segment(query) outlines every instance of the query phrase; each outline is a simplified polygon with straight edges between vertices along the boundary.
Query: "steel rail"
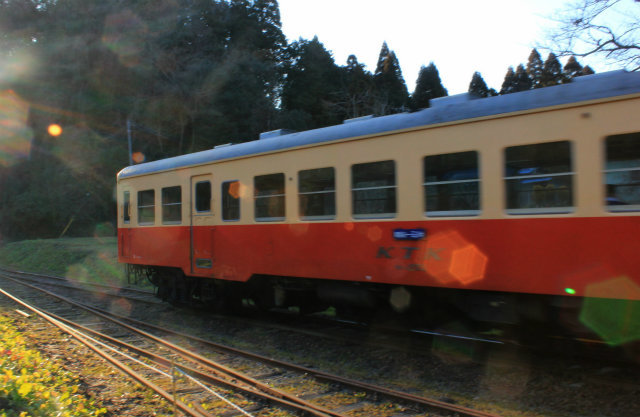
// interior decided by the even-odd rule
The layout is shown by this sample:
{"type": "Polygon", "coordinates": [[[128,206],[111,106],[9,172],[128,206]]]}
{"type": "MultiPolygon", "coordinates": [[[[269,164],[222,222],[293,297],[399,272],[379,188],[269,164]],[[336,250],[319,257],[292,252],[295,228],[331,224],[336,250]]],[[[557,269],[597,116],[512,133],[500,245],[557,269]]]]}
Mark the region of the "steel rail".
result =
{"type": "MultiPolygon", "coordinates": [[[[143,333],[146,337],[163,344],[175,351],[229,375],[237,378],[259,389],[262,385],[266,392],[277,396],[282,395],[293,402],[302,404],[313,409],[320,408],[313,404],[268,386],[256,380],[175,345],[165,341],[158,337],[126,324],[122,320],[141,326],[188,339],[211,347],[220,351],[243,356],[248,358],[312,376],[319,380],[337,383],[345,386],[375,394],[381,395],[389,399],[416,404],[434,411],[444,412],[462,417],[499,417],[498,415],[407,393],[376,385],[350,379],[326,372],[313,369],[257,354],[241,350],[180,332],[164,328],[83,304],[29,284],[15,280],[19,283],[49,294],[61,300],[84,309],[135,332],[143,333]]],[[[320,407],[321,412],[331,416],[338,416],[329,410],[320,407]]]]}
{"type": "Polygon", "coordinates": [[[128,291],[145,295],[154,295],[153,291],[144,290],[136,288],[117,286],[105,284],[86,282],[70,279],[63,277],[53,275],[34,273],[23,271],[18,271],[0,267],[0,273],[6,273],[19,275],[23,276],[42,277],[54,280],[61,281],[76,285],[85,285],[94,287],[103,288],[119,291],[120,290],[128,291]]]}
{"type": "Polygon", "coordinates": [[[67,326],[61,325],[50,315],[10,294],[0,287],[0,292],[8,298],[38,315],[53,325],[77,340],[82,344],[110,363],[115,367],[139,383],[155,392],[169,402],[174,404],[182,412],[192,417],[214,417],[213,415],[192,409],[180,401],[175,400],[171,394],[156,384],[152,382],[120,361],[116,359],[82,336],[82,334],[67,326]]]}
{"type": "Polygon", "coordinates": [[[171,360],[150,351],[120,340],[57,315],[49,312],[48,315],[61,322],[107,341],[149,359],[154,363],[167,369],[176,366],[188,375],[209,383],[239,391],[249,396],[253,396],[273,402],[294,411],[301,411],[313,415],[324,415],[300,405],[268,394],[260,391],[248,385],[241,385],[225,379],[209,374],[203,372],[195,368],[184,365],[175,365],[171,360]]]}
{"type": "Polygon", "coordinates": [[[324,417],[330,416],[335,417],[346,417],[343,415],[332,411],[304,400],[293,395],[269,386],[257,380],[195,353],[190,351],[147,332],[140,330],[112,317],[107,313],[95,308],[72,300],[65,297],[10,277],[4,277],[15,282],[44,293],[67,303],[78,307],[107,320],[111,321],[128,330],[143,336],[176,352],[182,356],[194,360],[198,363],[219,371],[228,376],[240,380],[256,389],[275,397],[303,406],[313,415],[324,417]]]}
{"type": "Polygon", "coordinates": [[[126,321],[172,335],[182,337],[206,345],[223,352],[239,355],[255,360],[310,375],[320,380],[337,383],[374,394],[380,394],[390,399],[412,402],[439,411],[446,411],[462,417],[500,417],[497,415],[452,404],[391,389],[377,385],[361,382],[326,372],[302,366],[250,352],[238,349],[181,332],[164,328],[104,310],[96,309],[104,314],[126,321]]]}

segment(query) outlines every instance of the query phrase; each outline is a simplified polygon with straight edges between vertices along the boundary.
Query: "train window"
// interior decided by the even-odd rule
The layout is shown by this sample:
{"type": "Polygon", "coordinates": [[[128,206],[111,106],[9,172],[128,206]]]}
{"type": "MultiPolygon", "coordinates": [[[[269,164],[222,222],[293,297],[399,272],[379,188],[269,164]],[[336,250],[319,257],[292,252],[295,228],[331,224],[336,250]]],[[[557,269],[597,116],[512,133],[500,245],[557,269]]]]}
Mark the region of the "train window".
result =
{"type": "Polygon", "coordinates": [[[195,204],[196,212],[200,213],[205,212],[211,212],[211,185],[210,181],[201,181],[196,183],[195,188],[195,204]]]}
{"type": "Polygon", "coordinates": [[[285,177],[283,173],[255,176],[254,179],[255,219],[259,221],[280,221],[285,219],[285,177]]]}
{"type": "Polygon", "coordinates": [[[171,187],[162,188],[162,219],[163,223],[180,223],[182,219],[181,186],[173,186],[171,187]]]}
{"type": "Polygon", "coordinates": [[[352,186],[353,214],[354,218],[393,217],[396,212],[396,195],[395,162],[391,160],[386,161],[358,164],[352,166],[352,186]]]}
{"type": "Polygon", "coordinates": [[[138,191],[138,223],[142,225],[147,225],[154,224],[155,218],[155,191],[153,190],[138,191]]]}
{"type": "Polygon", "coordinates": [[[509,147],[505,149],[505,178],[507,205],[507,213],[514,214],[561,213],[571,212],[573,203],[572,190],[572,177],[571,148],[569,140],[555,142],[509,147]]]}
{"type": "Polygon", "coordinates": [[[605,141],[606,155],[605,176],[604,180],[606,185],[606,206],[611,211],[636,211],[640,210],[640,132],[611,136],[607,137],[605,141]]]}
{"type": "Polygon", "coordinates": [[[478,152],[474,151],[427,156],[424,159],[424,185],[426,216],[466,216],[479,214],[479,188],[480,184],[478,170],[478,152]]]}
{"type": "Polygon", "coordinates": [[[317,220],[330,219],[334,218],[336,213],[335,202],[335,169],[331,167],[323,168],[299,171],[298,176],[299,208],[299,213],[301,218],[307,220],[317,220]]]}
{"type": "Polygon", "coordinates": [[[124,223],[130,223],[130,213],[131,215],[130,209],[131,211],[130,202],[130,192],[126,190],[123,194],[123,219],[124,223]]]}
{"type": "Polygon", "coordinates": [[[235,221],[240,219],[240,181],[229,181],[222,183],[222,219],[225,221],[235,221]]]}

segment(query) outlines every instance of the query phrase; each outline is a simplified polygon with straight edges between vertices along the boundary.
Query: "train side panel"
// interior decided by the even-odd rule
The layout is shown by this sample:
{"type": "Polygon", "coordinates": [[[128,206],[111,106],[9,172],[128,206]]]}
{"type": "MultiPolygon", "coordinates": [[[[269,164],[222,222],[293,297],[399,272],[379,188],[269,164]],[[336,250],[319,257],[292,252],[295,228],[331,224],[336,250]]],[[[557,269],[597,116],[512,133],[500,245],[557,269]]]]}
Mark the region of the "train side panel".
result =
{"type": "MultiPolygon", "coordinates": [[[[120,252],[120,262],[181,268],[187,275],[246,281],[253,275],[287,276],[415,286],[427,286],[523,293],[592,295],[593,284],[623,278],[640,287],[640,218],[637,212],[611,212],[606,206],[604,147],[607,136],[640,132],[640,120],[635,116],[640,102],[637,96],[619,100],[609,100],[452,123],[240,158],[172,171],[124,179],[119,184],[119,197],[125,188],[131,190],[131,207],[137,207],[137,192],[155,189],[155,222],[141,226],[135,209],[128,224],[123,221],[125,208],[120,203],[119,242],[129,242],[129,249],[120,252]],[[571,172],[566,173],[572,198],[571,208],[563,212],[510,213],[505,207],[506,193],[505,150],[509,147],[568,141],[571,151],[571,172]],[[457,217],[425,216],[424,174],[425,156],[470,151],[479,153],[479,213],[457,217]],[[353,218],[352,165],[387,160],[395,161],[396,212],[389,218],[353,218]],[[335,217],[311,222],[300,218],[299,171],[325,167],[335,168],[335,217]],[[284,173],[284,218],[271,221],[256,221],[255,176],[284,173]],[[191,177],[212,174],[211,218],[202,224],[194,225],[191,177]],[[182,187],[181,224],[162,224],[162,189],[169,186],[182,187]],[[226,222],[221,218],[222,182],[239,181],[239,220],[226,222]],[[206,237],[212,255],[210,267],[196,268],[193,249],[195,235],[206,237]],[[207,229],[203,234],[194,233],[193,227],[207,229]],[[413,239],[413,232],[425,235],[413,239]]],[[[632,298],[638,295],[615,292],[597,295],[614,298],[632,298]]]]}

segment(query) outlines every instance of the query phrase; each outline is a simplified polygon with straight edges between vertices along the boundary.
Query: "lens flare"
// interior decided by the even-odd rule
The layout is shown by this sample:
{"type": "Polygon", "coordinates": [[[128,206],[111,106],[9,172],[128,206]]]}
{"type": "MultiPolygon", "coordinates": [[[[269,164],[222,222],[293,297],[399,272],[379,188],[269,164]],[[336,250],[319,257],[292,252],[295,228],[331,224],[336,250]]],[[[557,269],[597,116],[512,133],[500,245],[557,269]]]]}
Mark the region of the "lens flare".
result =
{"type": "Polygon", "coordinates": [[[580,321],[600,336],[608,344],[614,346],[640,339],[640,300],[640,286],[627,277],[618,277],[587,286],[585,293],[585,297],[580,315],[580,321]]]}
{"type": "Polygon", "coordinates": [[[370,241],[375,242],[379,241],[382,237],[383,236],[383,232],[381,228],[377,226],[372,226],[367,229],[366,233],[367,237],[370,241]]]}
{"type": "Polygon", "coordinates": [[[11,90],[0,91],[0,165],[7,166],[13,165],[20,160],[29,156],[31,148],[31,141],[33,137],[33,132],[27,125],[27,121],[29,110],[29,104],[20,98],[16,93],[11,90]]]}
{"type": "Polygon", "coordinates": [[[47,130],[50,135],[55,137],[59,136],[62,132],[62,129],[60,125],[56,124],[53,124],[49,125],[47,130]]]}
{"type": "Polygon", "coordinates": [[[106,16],[104,27],[103,44],[118,56],[121,63],[126,66],[131,67],[139,64],[144,43],[139,41],[144,38],[148,31],[145,23],[134,13],[130,10],[126,9],[119,13],[106,16]]]}
{"type": "Polygon", "coordinates": [[[418,254],[420,259],[424,259],[423,266],[428,273],[443,283],[450,283],[457,282],[466,285],[484,278],[489,258],[475,245],[469,242],[456,231],[448,231],[435,234],[427,239],[425,243],[419,250],[418,254]]]}
{"type": "Polygon", "coordinates": [[[228,192],[231,197],[235,199],[241,198],[240,197],[240,183],[237,181],[230,183],[228,192]]]}
{"type": "Polygon", "coordinates": [[[132,155],[132,160],[136,163],[140,163],[144,162],[146,158],[144,154],[141,152],[134,152],[132,155]]]}

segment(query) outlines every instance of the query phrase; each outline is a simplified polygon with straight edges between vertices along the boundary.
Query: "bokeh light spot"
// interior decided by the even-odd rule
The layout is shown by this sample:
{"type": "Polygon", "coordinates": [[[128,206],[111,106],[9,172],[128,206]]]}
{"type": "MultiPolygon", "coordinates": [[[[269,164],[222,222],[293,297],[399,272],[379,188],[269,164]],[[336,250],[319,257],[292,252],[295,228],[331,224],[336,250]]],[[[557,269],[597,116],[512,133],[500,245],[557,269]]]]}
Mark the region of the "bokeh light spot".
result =
{"type": "Polygon", "coordinates": [[[381,228],[377,226],[373,226],[368,228],[367,233],[367,237],[370,241],[375,242],[379,241],[382,237],[383,233],[381,228]]]}
{"type": "Polygon", "coordinates": [[[49,125],[47,130],[50,135],[55,137],[59,136],[62,132],[62,129],[60,125],[56,124],[53,124],[49,125]]]}
{"type": "Polygon", "coordinates": [[[467,285],[473,282],[484,278],[488,258],[473,244],[469,244],[452,252],[451,264],[449,270],[450,274],[463,284],[467,285]]]}
{"type": "Polygon", "coordinates": [[[451,283],[457,281],[466,285],[484,278],[489,258],[479,250],[477,246],[467,241],[456,231],[448,231],[435,234],[427,239],[426,243],[421,247],[419,255],[423,260],[423,266],[426,271],[442,283],[451,283]]]}
{"type": "Polygon", "coordinates": [[[9,166],[29,156],[31,149],[31,140],[33,137],[33,131],[27,126],[27,121],[30,105],[11,90],[0,91],[0,165],[5,166],[9,166]]]}
{"type": "Polygon", "coordinates": [[[402,287],[397,287],[392,290],[390,294],[390,303],[394,310],[398,312],[403,312],[407,310],[410,306],[412,297],[410,292],[406,288],[402,287]]]}
{"type": "Polygon", "coordinates": [[[565,288],[565,291],[567,294],[574,295],[576,294],[576,290],[572,288],[565,288]]]}
{"type": "Polygon", "coordinates": [[[139,65],[144,43],[140,42],[140,39],[144,39],[148,30],[146,24],[134,13],[130,9],[126,9],[121,12],[107,16],[105,20],[103,36],[102,40],[104,45],[117,55],[122,64],[129,67],[139,65]]]}
{"type": "Polygon", "coordinates": [[[636,340],[640,340],[640,300],[640,286],[626,277],[620,277],[589,285],[586,289],[580,317],[580,321],[601,337],[603,341],[611,345],[617,345],[636,340]]]}
{"type": "Polygon", "coordinates": [[[235,182],[230,183],[228,192],[230,196],[236,199],[240,198],[240,183],[237,181],[233,181],[235,182]]]}
{"type": "Polygon", "coordinates": [[[140,163],[144,162],[146,158],[144,154],[141,152],[134,152],[132,155],[132,160],[136,163],[140,163]]]}

